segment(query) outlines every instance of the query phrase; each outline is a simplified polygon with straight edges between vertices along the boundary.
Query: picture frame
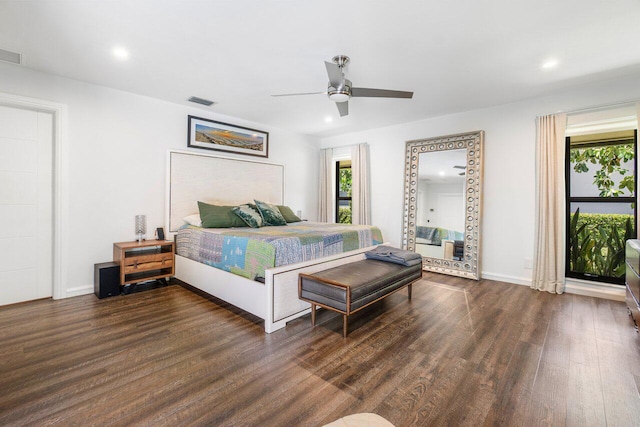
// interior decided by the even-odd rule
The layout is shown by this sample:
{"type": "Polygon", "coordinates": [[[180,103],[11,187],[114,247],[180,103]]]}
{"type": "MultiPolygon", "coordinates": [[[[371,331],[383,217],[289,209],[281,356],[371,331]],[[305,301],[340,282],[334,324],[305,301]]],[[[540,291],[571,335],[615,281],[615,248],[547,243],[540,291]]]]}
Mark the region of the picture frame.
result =
{"type": "Polygon", "coordinates": [[[197,148],[248,155],[268,158],[268,132],[234,125],[189,115],[188,118],[188,135],[187,146],[197,148]]]}

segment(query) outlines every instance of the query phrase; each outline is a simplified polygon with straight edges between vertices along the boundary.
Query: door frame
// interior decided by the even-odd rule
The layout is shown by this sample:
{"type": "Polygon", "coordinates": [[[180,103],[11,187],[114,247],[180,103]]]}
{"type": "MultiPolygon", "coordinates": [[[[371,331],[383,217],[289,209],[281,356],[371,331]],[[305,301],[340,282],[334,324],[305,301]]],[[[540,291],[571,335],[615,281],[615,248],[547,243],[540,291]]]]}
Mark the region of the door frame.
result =
{"type": "Polygon", "coordinates": [[[67,105],[44,100],[20,96],[0,92],[0,106],[24,109],[52,114],[53,118],[53,230],[53,240],[52,244],[53,262],[53,285],[52,294],[54,300],[68,297],[65,285],[67,276],[67,260],[68,236],[67,232],[68,214],[68,180],[67,127],[67,105]]]}

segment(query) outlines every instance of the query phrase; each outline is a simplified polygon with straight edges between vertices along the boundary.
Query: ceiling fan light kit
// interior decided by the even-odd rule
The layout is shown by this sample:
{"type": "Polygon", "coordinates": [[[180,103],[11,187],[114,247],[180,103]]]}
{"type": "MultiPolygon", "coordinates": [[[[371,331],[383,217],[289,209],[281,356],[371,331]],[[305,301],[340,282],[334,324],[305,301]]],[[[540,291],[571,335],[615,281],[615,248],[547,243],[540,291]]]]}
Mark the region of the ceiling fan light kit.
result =
{"type": "MultiPolygon", "coordinates": [[[[335,102],[341,117],[348,115],[348,102],[351,97],[374,97],[397,98],[412,99],[413,92],[366,88],[360,88],[352,87],[352,82],[345,77],[343,69],[350,59],[347,55],[338,55],[332,58],[333,63],[325,61],[325,65],[329,79],[329,81],[326,93],[330,100],[335,102]]],[[[324,93],[326,92],[314,92],[312,93],[303,93],[276,95],[271,96],[292,96],[324,93]]]]}
{"type": "Polygon", "coordinates": [[[332,101],[340,103],[342,102],[346,102],[350,99],[350,95],[348,91],[341,91],[335,90],[331,91],[331,89],[328,94],[329,97],[332,101]]]}
{"type": "Polygon", "coordinates": [[[330,82],[327,90],[327,94],[330,99],[335,102],[345,102],[349,100],[352,95],[351,92],[351,82],[345,78],[343,85],[338,87],[333,87],[330,82]]]}

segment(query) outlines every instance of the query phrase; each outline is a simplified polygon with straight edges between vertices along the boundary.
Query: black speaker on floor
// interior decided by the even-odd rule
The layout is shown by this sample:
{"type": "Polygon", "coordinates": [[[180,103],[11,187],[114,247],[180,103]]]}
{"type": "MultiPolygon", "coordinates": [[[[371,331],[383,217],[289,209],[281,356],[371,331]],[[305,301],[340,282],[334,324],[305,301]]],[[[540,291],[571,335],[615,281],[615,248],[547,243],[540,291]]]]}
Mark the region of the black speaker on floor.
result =
{"type": "Polygon", "coordinates": [[[94,293],[100,299],[121,294],[120,293],[120,267],[119,263],[112,262],[94,264],[94,293]]]}

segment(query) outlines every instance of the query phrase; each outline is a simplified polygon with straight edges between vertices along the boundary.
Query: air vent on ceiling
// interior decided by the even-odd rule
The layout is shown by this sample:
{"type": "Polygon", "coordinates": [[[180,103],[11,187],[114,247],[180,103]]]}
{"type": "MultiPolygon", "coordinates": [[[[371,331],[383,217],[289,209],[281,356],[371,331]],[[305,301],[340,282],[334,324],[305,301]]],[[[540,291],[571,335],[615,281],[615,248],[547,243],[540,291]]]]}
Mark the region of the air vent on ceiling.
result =
{"type": "Polygon", "coordinates": [[[11,63],[20,65],[22,62],[22,55],[19,53],[8,51],[9,50],[0,49],[0,61],[10,62],[11,63]]]}
{"type": "Polygon", "coordinates": [[[193,96],[189,98],[188,101],[196,103],[207,106],[210,106],[214,104],[214,102],[209,100],[193,96]]]}

